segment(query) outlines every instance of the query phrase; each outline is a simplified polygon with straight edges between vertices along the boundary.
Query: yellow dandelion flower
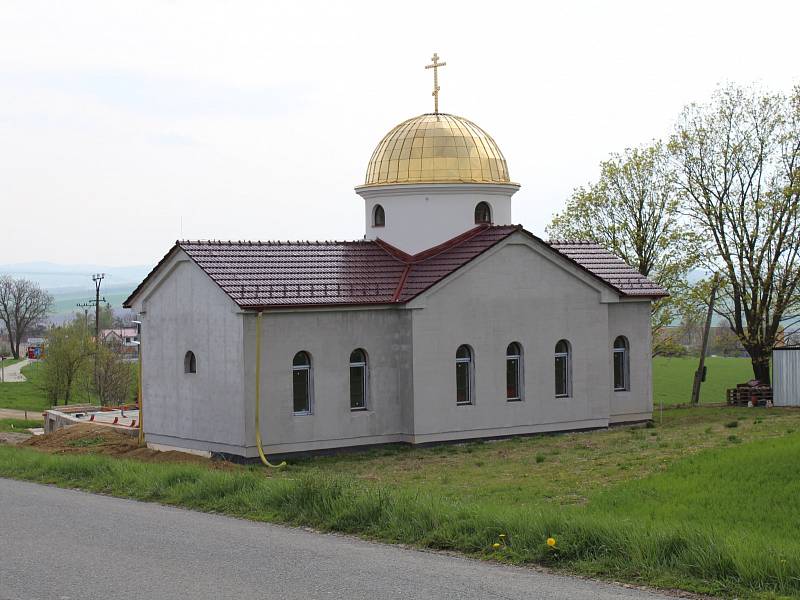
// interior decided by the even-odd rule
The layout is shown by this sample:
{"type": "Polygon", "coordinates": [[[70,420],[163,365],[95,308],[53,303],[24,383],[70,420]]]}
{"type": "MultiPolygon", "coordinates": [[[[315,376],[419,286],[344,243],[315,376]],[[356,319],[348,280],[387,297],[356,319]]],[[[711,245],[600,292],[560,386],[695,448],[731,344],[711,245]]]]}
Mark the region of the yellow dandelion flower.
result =
{"type": "Polygon", "coordinates": [[[496,543],[492,544],[492,546],[495,550],[500,548],[501,546],[501,544],[499,543],[496,543]]]}
{"type": "Polygon", "coordinates": [[[507,536],[503,533],[501,533],[500,535],[499,533],[499,538],[503,539],[504,538],[507,536]]]}
{"type": "Polygon", "coordinates": [[[556,541],[554,538],[550,537],[546,540],[547,545],[551,547],[555,547],[556,543],[556,541]]]}

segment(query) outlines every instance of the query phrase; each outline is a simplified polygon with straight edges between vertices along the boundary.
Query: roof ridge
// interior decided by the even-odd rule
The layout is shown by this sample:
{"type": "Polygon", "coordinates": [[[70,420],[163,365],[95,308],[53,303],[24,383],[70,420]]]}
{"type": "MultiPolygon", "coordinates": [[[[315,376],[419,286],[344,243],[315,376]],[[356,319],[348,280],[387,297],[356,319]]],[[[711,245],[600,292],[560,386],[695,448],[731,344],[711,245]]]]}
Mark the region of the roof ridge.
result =
{"type": "Polygon", "coordinates": [[[280,240],[182,240],[176,240],[175,244],[179,246],[188,245],[196,245],[219,246],[227,245],[234,246],[286,246],[290,245],[305,246],[319,246],[340,245],[344,244],[351,245],[372,245],[372,240],[288,240],[284,241],[280,240]]]}

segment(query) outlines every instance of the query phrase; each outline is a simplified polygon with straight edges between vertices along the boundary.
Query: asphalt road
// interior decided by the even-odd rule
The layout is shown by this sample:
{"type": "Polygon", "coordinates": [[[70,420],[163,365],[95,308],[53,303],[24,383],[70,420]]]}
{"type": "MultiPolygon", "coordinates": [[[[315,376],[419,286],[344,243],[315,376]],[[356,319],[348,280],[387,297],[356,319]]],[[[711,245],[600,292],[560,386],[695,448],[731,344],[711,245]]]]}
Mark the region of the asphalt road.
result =
{"type": "Polygon", "coordinates": [[[532,570],[513,568],[436,553],[421,552],[349,538],[247,521],[22,482],[0,479],[0,600],[66,599],[279,599],[283,600],[350,599],[512,599],[585,600],[667,598],[661,595],[532,570]]]}

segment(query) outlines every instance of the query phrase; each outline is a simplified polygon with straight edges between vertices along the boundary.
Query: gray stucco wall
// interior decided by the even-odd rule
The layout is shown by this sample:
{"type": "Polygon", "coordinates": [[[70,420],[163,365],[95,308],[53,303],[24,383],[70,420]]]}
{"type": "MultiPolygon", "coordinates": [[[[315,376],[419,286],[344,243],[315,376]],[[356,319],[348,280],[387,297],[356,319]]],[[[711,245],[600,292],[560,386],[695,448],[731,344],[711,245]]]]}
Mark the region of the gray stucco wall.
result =
{"type": "Polygon", "coordinates": [[[608,304],[609,318],[608,345],[609,361],[609,372],[612,372],[613,365],[611,355],[614,341],[620,334],[627,338],[629,346],[629,372],[630,380],[629,391],[612,391],[610,402],[610,422],[619,422],[636,421],[650,418],[652,413],[652,381],[651,330],[650,320],[651,306],[649,301],[608,304]]]}
{"type": "MultiPolygon", "coordinates": [[[[585,277],[528,243],[512,242],[501,247],[414,304],[422,308],[413,312],[414,368],[414,437],[417,442],[564,429],[605,426],[609,422],[611,387],[609,304],[601,303],[601,292],[586,281],[585,277]],[[473,405],[456,405],[455,378],[455,354],[460,344],[468,344],[474,351],[475,392],[473,405]],[[524,400],[510,403],[505,399],[505,351],[512,340],[522,344],[524,355],[524,400]],[[554,349],[559,339],[568,339],[572,348],[572,395],[568,398],[555,398],[554,349]]],[[[625,329],[639,354],[631,363],[637,370],[637,387],[642,393],[631,391],[625,408],[644,409],[649,401],[649,370],[642,365],[649,360],[649,326],[643,339],[637,326],[625,329]]],[[[641,312],[639,304],[615,304],[615,320],[637,323],[641,312]]]]}
{"type": "MultiPolygon", "coordinates": [[[[262,322],[261,393],[261,430],[265,453],[284,453],[399,441],[416,443],[606,426],[610,423],[648,419],[652,412],[649,302],[621,302],[613,292],[564,259],[521,235],[514,236],[404,307],[360,309],[314,309],[264,312],[262,322]],[[292,414],[292,358],[300,350],[310,353],[313,365],[313,413],[308,415],[292,414]],[[349,410],[349,356],[358,347],[368,353],[369,389],[367,411],[349,410]],[[461,343],[472,347],[474,358],[474,404],[465,406],[455,404],[455,353],[461,343]],[[523,348],[524,400],[510,403],[505,399],[506,346],[517,341],[523,348]],[[568,339],[572,348],[572,395],[566,399],[554,397],[554,348],[559,339],[568,339]],[[630,392],[612,391],[612,347],[615,336],[626,335],[630,345],[630,392]]],[[[257,455],[254,423],[256,314],[245,314],[182,252],[175,254],[133,306],[143,312],[144,424],[148,442],[202,450],[221,451],[253,457],[257,455]],[[197,357],[197,374],[184,374],[184,353],[191,349],[197,357]]]]}
{"type": "Polygon", "coordinates": [[[148,442],[193,448],[240,452],[244,444],[244,408],[242,319],[235,304],[192,262],[182,252],[161,269],[164,275],[151,289],[145,291],[144,302],[138,301],[135,309],[142,311],[143,409],[143,423],[148,442]],[[184,373],[184,356],[189,349],[195,353],[198,371],[193,374],[184,373]]]}
{"type": "MultiPolygon", "coordinates": [[[[371,310],[315,310],[264,313],[262,318],[261,427],[266,452],[289,452],[405,440],[412,427],[411,400],[412,387],[410,321],[410,312],[400,309],[371,310]],[[312,357],[313,379],[313,413],[308,415],[293,415],[292,394],[292,360],[297,351],[305,351],[312,357]],[[367,352],[369,369],[367,411],[351,411],[349,397],[349,356],[358,347],[367,352]]],[[[245,376],[248,456],[255,455],[254,405],[255,359],[255,315],[247,315],[245,323],[245,349],[247,357],[245,376]]]]}

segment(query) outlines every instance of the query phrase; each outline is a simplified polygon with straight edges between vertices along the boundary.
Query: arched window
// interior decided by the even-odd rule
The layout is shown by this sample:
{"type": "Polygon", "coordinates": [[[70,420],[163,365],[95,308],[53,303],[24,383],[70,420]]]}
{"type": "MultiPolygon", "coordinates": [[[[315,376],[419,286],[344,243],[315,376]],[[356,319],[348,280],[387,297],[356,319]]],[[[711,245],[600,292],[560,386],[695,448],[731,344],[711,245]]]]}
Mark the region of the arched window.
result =
{"type": "Polygon", "coordinates": [[[471,404],[473,401],[473,395],[472,391],[473,383],[473,359],[472,350],[467,345],[462,345],[457,349],[456,358],[456,394],[457,404],[471,404]]]}
{"type": "Polygon", "coordinates": [[[373,210],[373,227],[384,227],[386,219],[385,218],[385,212],[383,208],[380,204],[376,204],[373,210]]]}
{"type": "Polygon", "coordinates": [[[476,224],[490,224],[492,221],[491,209],[488,203],[484,201],[480,201],[475,207],[474,220],[476,224]]]}
{"type": "Polygon", "coordinates": [[[302,351],[297,353],[294,357],[292,365],[293,379],[293,410],[294,414],[311,414],[311,408],[312,385],[311,368],[311,360],[308,353],[302,351]]]}
{"type": "Polygon", "coordinates": [[[365,352],[361,349],[356,349],[351,353],[349,365],[350,371],[350,404],[351,410],[365,410],[367,401],[367,357],[365,352]]]}
{"type": "Polygon", "coordinates": [[[519,343],[513,342],[507,347],[506,356],[506,397],[508,401],[520,401],[522,398],[522,348],[519,343]]]}
{"type": "Polygon", "coordinates": [[[614,391],[626,391],[630,389],[629,384],[629,349],[628,340],[623,336],[618,336],[615,340],[613,346],[613,365],[614,391]]]}
{"type": "Polygon", "coordinates": [[[193,374],[196,373],[196,359],[195,354],[191,351],[187,351],[184,358],[184,372],[193,374]]]}
{"type": "Polygon", "coordinates": [[[569,342],[565,340],[561,340],[556,344],[555,351],[555,397],[567,397],[571,396],[571,348],[569,342]]]}

